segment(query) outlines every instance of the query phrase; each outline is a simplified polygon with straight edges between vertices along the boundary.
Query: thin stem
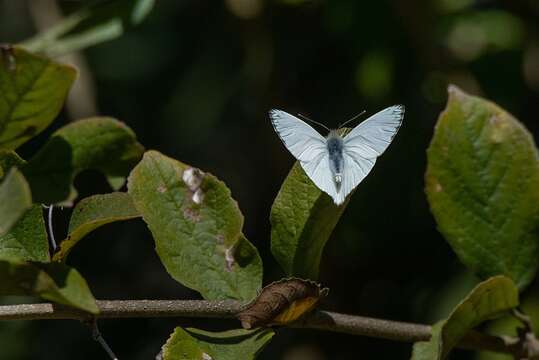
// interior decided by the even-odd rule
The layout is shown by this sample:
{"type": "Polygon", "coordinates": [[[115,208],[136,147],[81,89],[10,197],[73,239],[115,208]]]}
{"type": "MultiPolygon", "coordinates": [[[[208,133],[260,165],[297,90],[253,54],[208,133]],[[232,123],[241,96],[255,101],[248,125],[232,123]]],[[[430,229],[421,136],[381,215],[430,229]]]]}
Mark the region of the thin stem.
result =
{"type": "MultiPolygon", "coordinates": [[[[101,300],[96,302],[100,311],[97,317],[101,319],[110,318],[145,318],[168,317],[219,318],[233,318],[242,308],[244,304],[237,301],[171,300],[101,300]]],[[[431,335],[431,327],[427,325],[401,322],[317,310],[306,316],[303,320],[289,325],[292,327],[314,329],[407,342],[428,341],[431,335]]],[[[91,321],[93,316],[81,311],[65,306],[47,303],[39,304],[9,305],[0,306],[0,320],[75,319],[85,321],[91,321]]],[[[472,331],[460,342],[459,347],[467,349],[486,350],[514,354],[519,350],[515,347],[510,345],[501,338],[472,331]]]]}
{"type": "Polygon", "coordinates": [[[97,319],[94,318],[91,322],[92,335],[94,339],[95,340],[102,346],[112,360],[119,360],[105,340],[102,335],[100,331],[97,323],[97,319]]]}
{"type": "Polygon", "coordinates": [[[57,244],[55,239],[53,226],[53,222],[52,217],[53,219],[53,213],[54,205],[52,204],[44,207],[48,209],[48,228],[50,239],[51,246],[54,253],[57,249],[57,244]]]}

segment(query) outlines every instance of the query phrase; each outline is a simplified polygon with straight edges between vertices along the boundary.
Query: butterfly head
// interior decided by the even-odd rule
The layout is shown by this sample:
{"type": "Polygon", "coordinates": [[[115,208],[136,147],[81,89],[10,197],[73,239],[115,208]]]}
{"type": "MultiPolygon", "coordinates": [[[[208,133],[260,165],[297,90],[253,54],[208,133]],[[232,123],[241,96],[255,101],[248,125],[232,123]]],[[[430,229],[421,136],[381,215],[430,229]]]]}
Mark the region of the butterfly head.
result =
{"type": "Polygon", "coordinates": [[[328,134],[326,138],[329,142],[330,139],[342,139],[341,132],[339,129],[331,129],[328,134]]]}

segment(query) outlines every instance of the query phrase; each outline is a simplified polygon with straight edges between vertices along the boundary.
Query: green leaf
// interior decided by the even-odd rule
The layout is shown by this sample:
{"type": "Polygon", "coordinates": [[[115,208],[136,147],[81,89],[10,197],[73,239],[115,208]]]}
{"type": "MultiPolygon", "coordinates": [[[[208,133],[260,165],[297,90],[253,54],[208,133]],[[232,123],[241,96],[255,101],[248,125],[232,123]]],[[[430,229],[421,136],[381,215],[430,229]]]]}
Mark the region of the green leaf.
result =
{"type": "Polygon", "coordinates": [[[62,107],[68,92],[76,76],[76,70],[69,66],[60,64],[43,57],[37,56],[18,48],[9,48],[0,52],[0,149],[15,149],[42,131],[55,119],[62,107]]]}
{"type": "Polygon", "coordinates": [[[53,260],[57,261],[64,261],[71,250],[82,238],[92,231],[104,225],[112,222],[132,219],[142,216],[136,209],[130,196],[126,193],[116,193],[104,194],[91,196],[80,201],[76,206],[73,212],[69,225],[68,235],[66,239],[61,242],[58,252],[54,254],[53,260]]]}
{"type": "Polygon", "coordinates": [[[107,181],[112,189],[115,191],[117,191],[121,189],[125,184],[126,180],[126,177],[124,176],[107,176],[107,181]]]}
{"type": "Polygon", "coordinates": [[[414,343],[413,350],[411,360],[435,360],[442,359],[441,354],[441,350],[442,344],[440,343],[441,337],[441,332],[443,328],[445,321],[440,321],[433,325],[431,329],[431,338],[429,342],[425,341],[414,343]]]}
{"type": "Polygon", "coordinates": [[[163,360],[193,360],[197,359],[204,360],[234,360],[238,359],[247,360],[253,360],[261,351],[274,335],[273,331],[268,329],[246,330],[240,329],[221,332],[210,332],[192,328],[184,329],[177,327],[167,342],[163,347],[163,360]]]}
{"type": "Polygon", "coordinates": [[[517,120],[496,105],[483,99],[468,95],[452,85],[449,89],[449,100],[445,111],[440,115],[428,153],[428,166],[426,176],[426,191],[430,205],[440,231],[466,266],[483,278],[501,274],[511,277],[521,290],[534,278],[537,269],[539,252],[539,169],[538,154],[531,135],[517,120]]]}
{"type": "Polygon", "coordinates": [[[12,167],[20,167],[26,163],[18,154],[13,151],[1,150],[0,148],[0,181],[7,174],[12,167]]]}
{"type": "Polygon", "coordinates": [[[17,168],[12,168],[0,184],[0,250],[2,247],[2,236],[6,234],[32,205],[32,199],[29,185],[24,177],[17,168]]]}
{"type": "Polygon", "coordinates": [[[125,176],[140,159],[144,148],[138,143],[132,130],[124,124],[114,119],[105,117],[97,117],[77,121],[63,127],[54,133],[46,144],[22,169],[31,187],[34,202],[49,204],[73,200],[74,194],[72,183],[75,176],[81,171],[87,169],[98,170],[109,176],[125,176]]]}
{"type": "MultiPolygon", "coordinates": [[[[536,280],[520,297],[521,299],[519,309],[523,314],[529,317],[532,329],[536,337],[539,335],[539,284],[536,280]]],[[[508,314],[508,315],[490,322],[486,327],[485,332],[491,335],[498,336],[518,337],[518,333],[517,329],[524,327],[523,323],[512,314],[508,314]]],[[[512,360],[515,358],[511,355],[484,351],[479,351],[474,359],[481,360],[512,360]]]]}
{"type": "Polygon", "coordinates": [[[9,232],[4,235],[0,236],[0,257],[7,257],[11,259],[15,259],[40,262],[49,262],[50,260],[48,239],[43,218],[42,209],[40,205],[33,205],[22,217],[9,232]]]}
{"type": "Polygon", "coordinates": [[[70,306],[95,314],[98,314],[98,308],[85,280],[76,270],[59,263],[42,264],[25,262],[6,258],[0,259],[0,295],[26,295],[37,296],[43,299],[70,306]]]}
{"type": "Polygon", "coordinates": [[[271,234],[271,251],[287,275],[317,280],[319,271],[319,265],[324,247],[346,206],[349,200],[340,206],[336,206],[328,195],[319,190],[306,175],[298,162],[296,162],[284,182],[275,200],[271,210],[270,221],[272,227],[271,234]]]}
{"type": "Polygon", "coordinates": [[[476,286],[471,292],[453,311],[446,320],[441,321],[433,326],[431,341],[425,342],[419,342],[415,344],[412,356],[412,360],[440,360],[446,358],[450,350],[456,346],[459,342],[471,329],[485,321],[495,318],[501,315],[505,312],[514,308],[519,305],[518,290],[513,282],[510,278],[503,276],[496,276],[485,281],[476,286]]]}
{"type": "Polygon", "coordinates": [[[118,0],[114,1],[97,1],[67,16],[59,23],[45,31],[36,35],[20,44],[31,51],[42,52],[54,57],[86,48],[118,37],[131,27],[139,24],[149,13],[155,4],[155,0],[118,0]]]}
{"type": "MultiPolygon", "coordinates": [[[[31,261],[50,262],[48,241],[40,205],[32,205],[32,201],[29,186],[17,168],[25,163],[14,151],[0,151],[0,171],[8,174],[0,186],[0,227],[5,231],[0,231],[0,256],[31,261]],[[16,182],[14,186],[8,184],[12,181],[16,182]]],[[[0,180],[3,178],[0,172],[0,180]]]]}
{"type": "Polygon", "coordinates": [[[262,274],[262,264],[257,249],[242,235],[243,217],[228,188],[214,176],[153,151],[149,151],[131,173],[128,180],[129,193],[152,233],[156,243],[156,250],[167,270],[173,278],[185,285],[200,292],[205,299],[224,299],[228,298],[247,300],[253,298],[261,286],[262,274]]]}

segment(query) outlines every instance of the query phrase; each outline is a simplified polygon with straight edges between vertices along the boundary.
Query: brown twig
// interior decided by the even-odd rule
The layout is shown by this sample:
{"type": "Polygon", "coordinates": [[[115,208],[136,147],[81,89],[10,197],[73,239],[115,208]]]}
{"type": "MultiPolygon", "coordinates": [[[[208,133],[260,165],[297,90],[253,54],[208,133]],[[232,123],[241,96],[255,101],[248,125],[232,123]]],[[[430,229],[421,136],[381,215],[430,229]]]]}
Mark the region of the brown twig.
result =
{"type": "MultiPolygon", "coordinates": [[[[96,317],[101,319],[112,318],[145,318],[168,317],[223,318],[233,318],[242,308],[244,304],[237,301],[170,300],[102,300],[97,302],[100,313],[96,317]]],[[[376,338],[407,342],[428,341],[431,335],[431,327],[427,325],[393,321],[353,315],[317,310],[290,326],[296,328],[302,328],[315,329],[376,338]]],[[[34,304],[10,305],[0,306],[0,321],[7,320],[72,319],[86,321],[93,319],[93,315],[65,306],[48,303],[34,304]]],[[[469,349],[484,350],[514,354],[519,350],[516,346],[512,346],[501,338],[472,331],[460,342],[459,347],[469,349]]]]}

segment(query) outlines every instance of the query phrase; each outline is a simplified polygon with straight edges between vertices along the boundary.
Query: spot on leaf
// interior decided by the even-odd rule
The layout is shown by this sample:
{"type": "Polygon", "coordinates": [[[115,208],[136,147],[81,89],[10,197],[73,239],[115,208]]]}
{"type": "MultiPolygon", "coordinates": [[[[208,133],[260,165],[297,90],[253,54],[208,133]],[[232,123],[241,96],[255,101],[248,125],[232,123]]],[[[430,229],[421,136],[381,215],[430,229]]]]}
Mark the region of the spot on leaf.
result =
{"type": "Polygon", "coordinates": [[[191,193],[191,200],[196,204],[200,205],[204,198],[204,193],[200,187],[202,183],[204,177],[204,173],[198,169],[194,168],[189,168],[184,171],[182,175],[182,179],[191,193]]]}
{"type": "Polygon", "coordinates": [[[234,254],[234,249],[235,251],[234,245],[233,247],[227,248],[225,251],[226,270],[228,271],[232,271],[232,267],[235,261],[234,254]]]}
{"type": "Polygon", "coordinates": [[[199,222],[201,218],[199,211],[198,211],[195,209],[188,207],[186,207],[183,211],[184,217],[195,223],[199,222]]]}
{"type": "Polygon", "coordinates": [[[200,188],[196,190],[192,197],[192,201],[197,204],[200,205],[202,202],[204,198],[204,194],[200,188]]]}
{"type": "Polygon", "coordinates": [[[262,289],[259,295],[236,316],[241,322],[243,328],[250,329],[255,327],[277,325],[284,325],[295,321],[315,308],[321,297],[326,296],[329,290],[326,288],[321,288],[320,284],[309,280],[305,280],[297,278],[288,278],[270,284],[262,289]]]}
{"type": "Polygon", "coordinates": [[[506,138],[509,131],[509,124],[502,119],[496,115],[493,115],[489,120],[489,124],[491,129],[490,136],[491,141],[496,144],[504,142],[506,138]]]}
{"type": "Polygon", "coordinates": [[[204,175],[203,172],[198,169],[194,168],[188,168],[183,172],[182,179],[190,190],[194,192],[200,187],[204,175]]]}
{"type": "Polygon", "coordinates": [[[6,67],[10,72],[14,72],[16,69],[16,61],[13,48],[12,45],[8,44],[0,44],[0,46],[1,60],[5,61],[6,67]]]}

